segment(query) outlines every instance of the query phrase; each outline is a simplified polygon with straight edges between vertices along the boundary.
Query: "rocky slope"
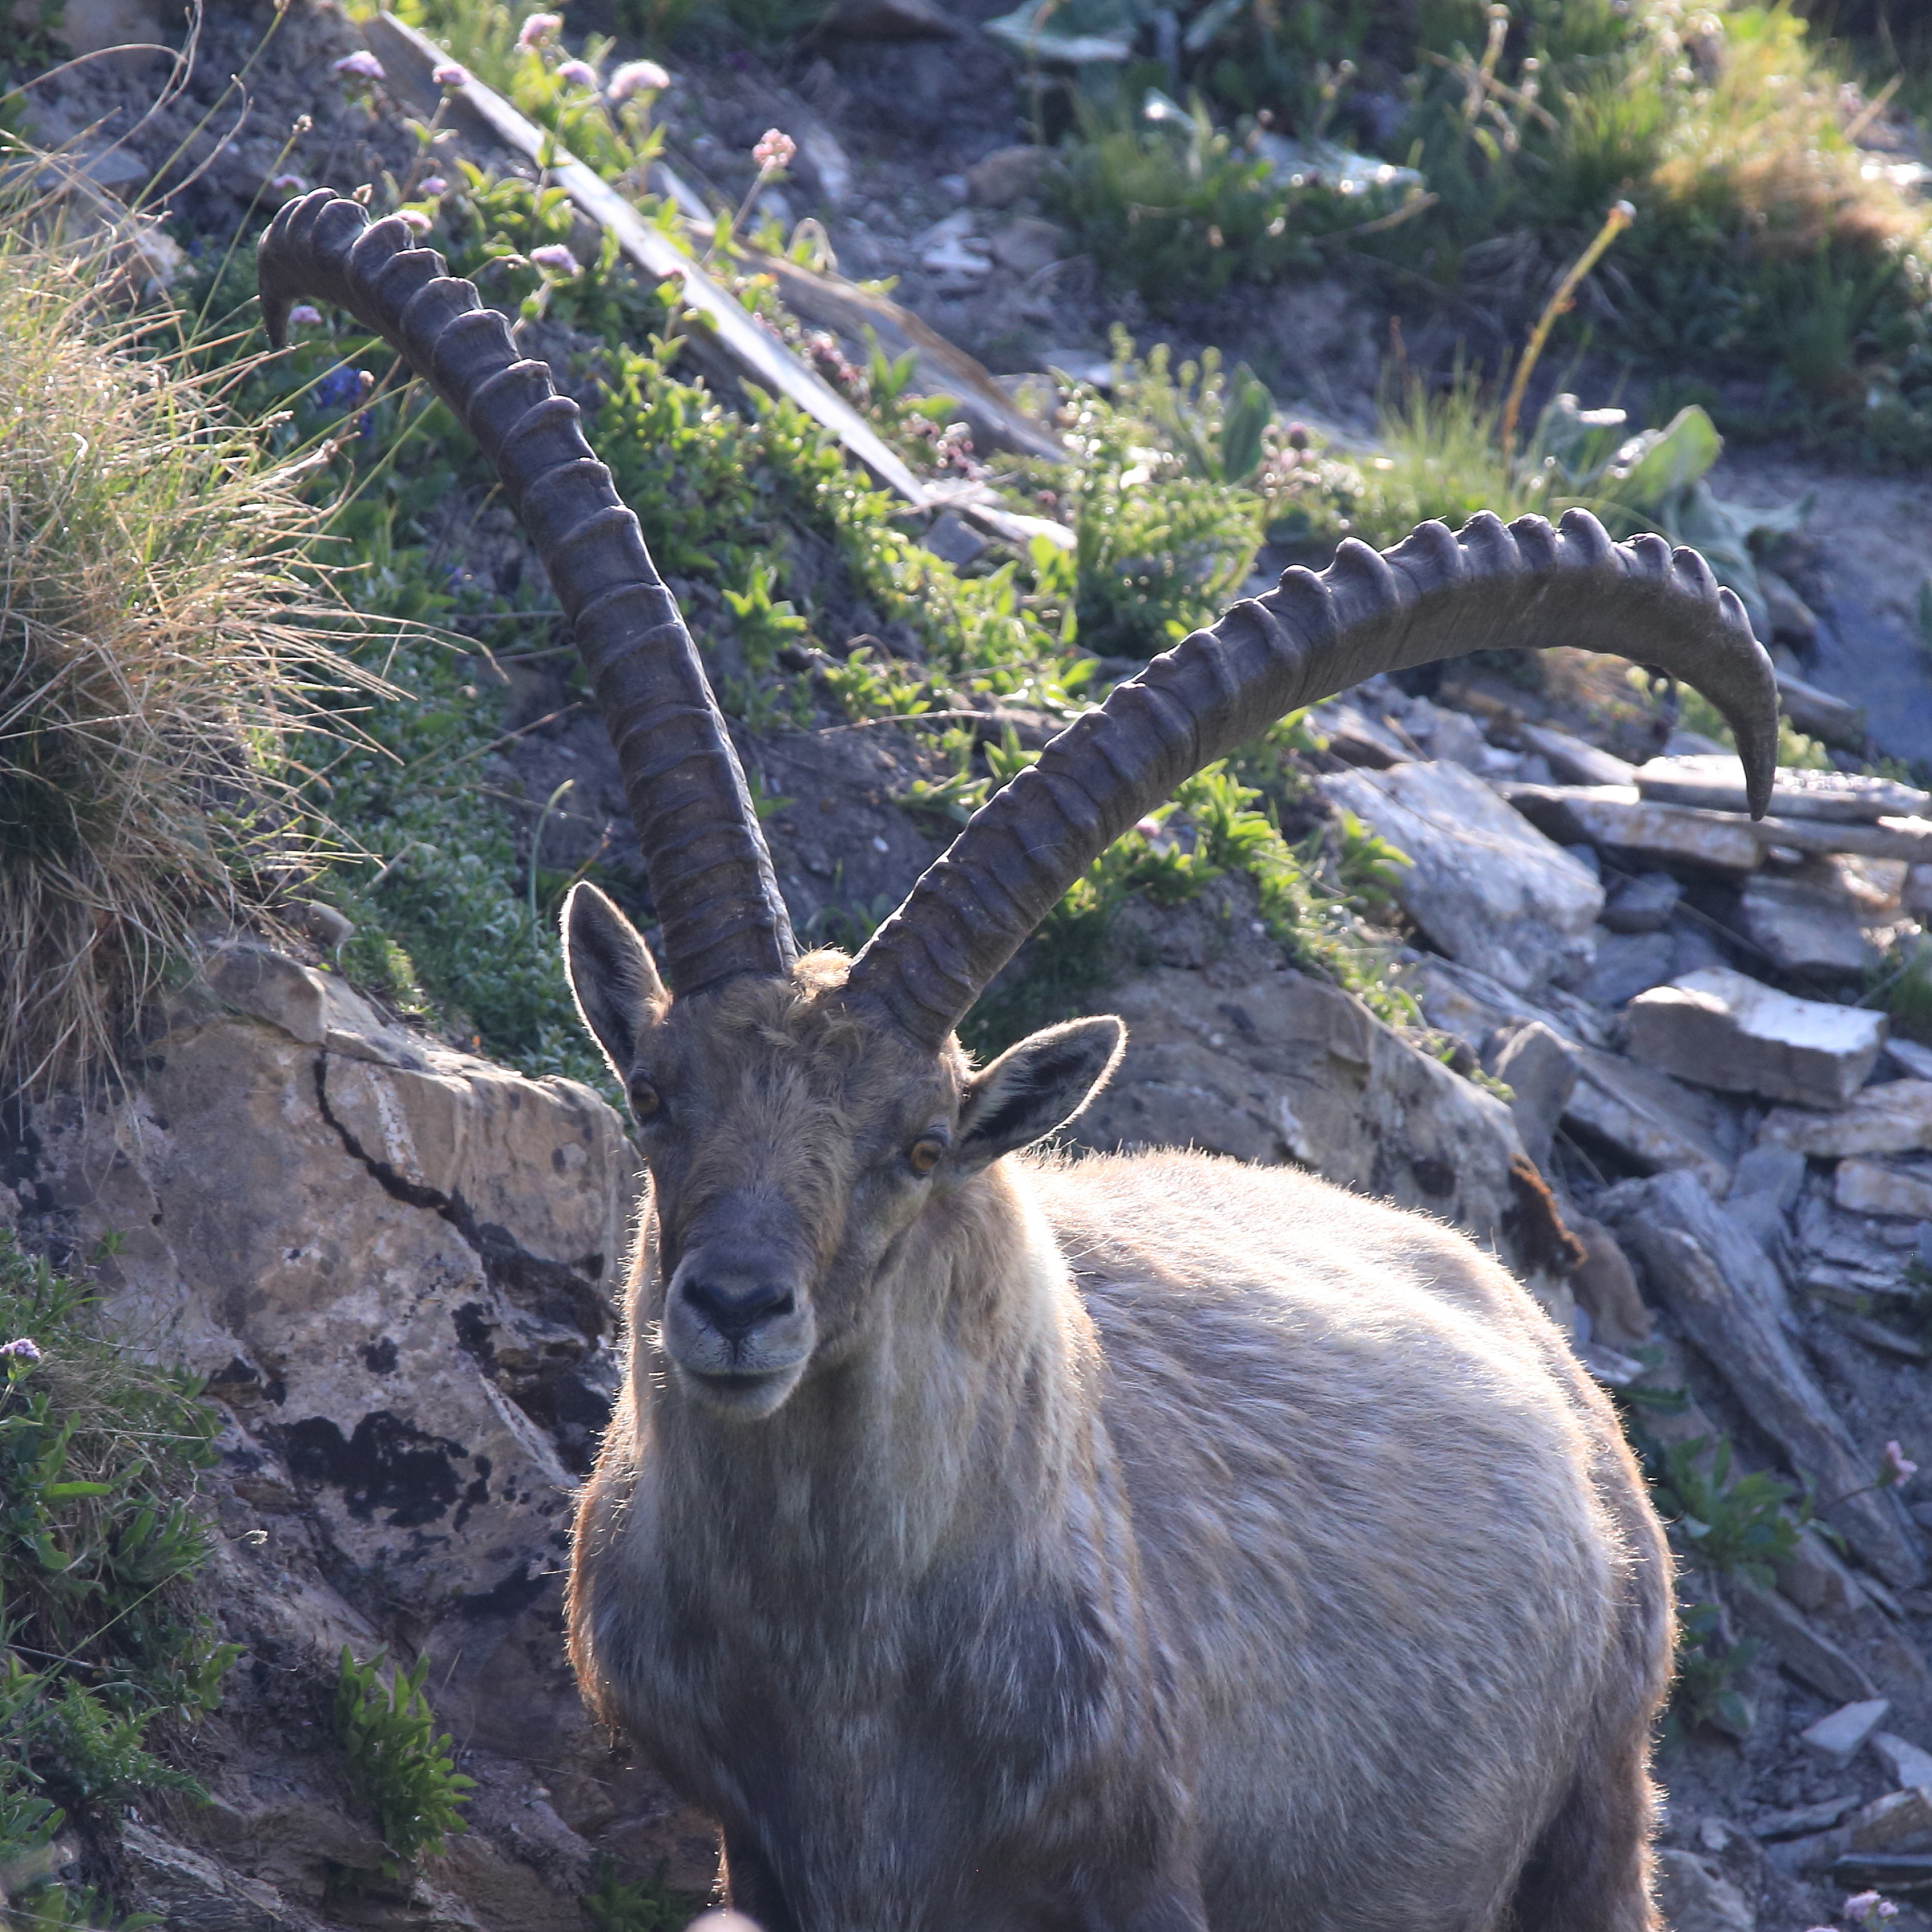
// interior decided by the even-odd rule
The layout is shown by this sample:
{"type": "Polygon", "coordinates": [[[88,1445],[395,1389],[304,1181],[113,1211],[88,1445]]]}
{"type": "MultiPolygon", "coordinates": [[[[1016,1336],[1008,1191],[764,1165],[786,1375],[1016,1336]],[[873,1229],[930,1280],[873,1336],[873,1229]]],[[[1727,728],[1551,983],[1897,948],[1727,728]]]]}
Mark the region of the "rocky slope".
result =
{"type": "MultiPolygon", "coordinates": [[[[1810,1491],[1817,1517],[1765,1579],[1710,1561],[1686,1529],[1685,1601],[1711,1606],[1698,1649],[1738,1699],[1681,1716],[1664,1753],[1667,1906],[1678,1932],[1795,1932],[1830,1918],[1847,1891],[1931,1892],[1932,1699],[1931,1509],[1886,1455],[1930,1448],[1925,1280],[1932,1263],[1932,1058],[1857,1001],[1932,914],[1932,832],[1923,796],[1794,774],[1765,832],[1737,815],[1724,769],[1600,668],[1559,660],[1544,690],[1455,672],[1428,698],[1377,683],[1327,709],[1319,789],[1406,850],[1405,980],[1426,1023],[1400,1032],[1289,965],[1235,894],[1153,924],[1139,970],[1094,1001],[1129,1020],[1129,1057],[1078,1134],[1089,1147],[1194,1145],[1249,1160],[1298,1162],[1495,1241],[1658,1448],[1729,1439],[1738,1468],[1777,1472],[1810,1491]]],[[[43,1104],[0,1131],[0,1213],[32,1240],[72,1252],[114,1232],[105,1308],[137,1345],[204,1370],[225,1413],[213,1600],[242,1657],[196,1752],[212,1803],[125,1821],[121,1852],[130,1890],[182,1926],[578,1928],[597,1862],[701,1893],[716,1865],[709,1828],[587,1724],[560,1662],[561,1530],[617,1373],[611,1298],[634,1205],[634,1159],[615,1114],[585,1088],[517,1076],[395,1025],[326,968],[244,941],[217,949],[146,1043],[133,1091],[115,1105],[43,1104]],[[479,1790],[448,1858],[396,1874],[348,1783],[328,1707],[342,1645],[431,1659],[433,1699],[479,1790]]],[[[905,276],[899,294],[931,323],[1017,369],[1097,350],[1112,311],[1044,232],[1005,56],[972,34],[929,42],[829,41],[786,74],[729,64],[672,97],[680,160],[730,192],[753,138],[775,120],[795,130],[844,267],[905,276]]],[[[1792,557],[1780,638],[1788,669],[1867,706],[1876,748],[1915,756],[1932,680],[1908,653],[1926,508],[1920,485],[1825,478],[1761,460],[1736,464],[1725,487],[1768,502],[1816,485],[1813,549],[1792,557]]],[[[920,754],[889,730],[747,737],[767,789],[795,801],[770,825],[795,917],[902,893],[939,840],[892,803],[920,754]]],[[[258,118],[315,116],[287,159],[251,131],[184,150],[181,209],[221,233],[280,164],[351,186],[400,152],[394,121],[337,115],[312,77],[355,40],[339,16],[292,6],[283,53],[255,74],[258,118]]],[[[493,774],[539,802],[570,775],[600,807],[559,848],[622,821],[613,764],[598,731],[539,668],[516,673],[514,746],[493,774]]],[[[1317,287],[1222,332],[1244,348],[1276,331],[1275,379],[1349,411],[1373,374],[1346,294],[1317,287]]],[[[143,167],[190,130],[261,23],[245,8],[213,18],[201,78],[136,143],[143,167]]],[[[79,134],[131,83],[95,72],[48,97],[43,132],[79,134]]]]}

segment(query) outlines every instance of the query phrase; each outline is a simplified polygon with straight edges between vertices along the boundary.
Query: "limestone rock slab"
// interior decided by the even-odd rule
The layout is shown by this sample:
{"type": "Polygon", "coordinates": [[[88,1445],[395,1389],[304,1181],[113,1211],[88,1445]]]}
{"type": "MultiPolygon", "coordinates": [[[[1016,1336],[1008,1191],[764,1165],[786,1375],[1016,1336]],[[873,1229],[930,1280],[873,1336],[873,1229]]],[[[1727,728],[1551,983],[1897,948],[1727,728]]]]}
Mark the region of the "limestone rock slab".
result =
{"type": "Polygon", "coordinates": [[[1402,764],[1377,773],[1360,769],[1323,776],[1316,782],[1331,801],[1352,811],[1414,861],[1397,878],[1394,890],[1406,910],[1442,951],[1521,992],[1546,981],[1571,983],[1587,972],[1595,949],[1595,924],[1604,902],[1602,886],[1583,865],[1501,803],[1488,786],[1457,763],[1402,764]]]}
{"type": "Polygon", "coordinates": [[[1613,890],[1600,918],[1610,931],[1623,934],[1646,934],[1661,931],[1667,924],[1682,895],[1682,886],[1670,873],[1650,871],[1625,881],[1613,890]]]}
{"type": "Polygon", "coordinates": [[[1732,1173],[1732,1125],[1722,1103],[1657,1068],[1600,1050],[1578,1049],[1578,1080],[1564,1110],[1564,1123],[1575,1132],[1605,1144],[1641,1174],[1682,1170],[1694,1174],[1715,1195],[1728,1190],[1732,1173]]]}
{"type": "Polygon", "coordinates": [[[1842,1105],[1865,1083],[1885,1042],[1886,1022],[1881,1014],[1785,995],[1730,968],[1708,967],[1636,997],[1627,1012],[1632,1055],[1677,1077],[1717,1089],[1827,1108],[1842,1105]]]}
{"type": "Polygon", "coordinates": [[[1543,758],[1559,781],[1583,786],[1627,786],[1632,784],[1637,768],[1596,746],[1550,726],[1525,724],[1518,728],[1518,736],[1525,749],[1543,758]]]}
{"type": "Polygon", "coordinates": [[[1810,1750],[1829,1762],[1841,1767],[1850,1761],[1870,1739],[1892,1707],[1886,1699],[1868,1696],[1847,1702],[1801,1732],[1801,1741],[1810,1750]]]}
{"type": "Polygon", "coordinates": [[[1834,1176],[1833,1198],[1839,1207],[1860,1213],[1932,1220],[1932,1168],[1909,1168],[1868,1159],[1849,1159],[1842,1162],[1834,1176]]]}
{"type": "Polygon", "coordinates": [[[1761,873],[1749,879],[1740,897],[1740,913],[1745,935],[1781,972],[1823,980],[1856,979],[1879,961],[1881,952],[1862,924],[1859,903],[1823,881],[1761,873]]]}
{"type": "Polygon", "coordinates": [[[315,1007],[297,1005],[283,1026],[223,1017],[189,1021],[151,1044],[138,1086],[123,1104],[83,1113],[65,1100],[40,1108],[35,1121],[40,1199],[86,1241],[112,1230],[122,1238],[105,1270],[105,1314],[146,1351],[207,1374],[224,1394],[258,1411],[343,1561],[427,1616],[552,1567],[563,1548],[572,1480],[551,1439],[510,1396],[496,1345],[530,1371],[588,1368],[605,1348],[609,1294],[621,1268],[634,1162],[617,1116],[589,1091],[561,1080],[534,1081],[423,1042],[417,1070],[335,1052],[313,1040],[315,1007]]]}
{"type": "Polygon", "coordinates": [[[1752,872],[1761,863],[1762,848],[1747,821],[1644,800],[1633,785],[1559,787],[1516,784],[1503,788],[1512,806],[1551,837],[1563,844],[1585,843],[1628,853],[1646,865],[1674,865],[1736,873],[1752,872]]]}
{"type": "MultiPolygon", "coordinates": [[[[1777,771],[1769,811],[1781,816],[1847,823],[1874,823],[1886,816],[1922,816],[1932,808],[1932,795],[1897,781],[1874,775],[1781,767],[1777,771]]],[[[1636,769],[1633,780],[1641,797],[1662,803],[1743,813],[1748,807],[1741,760],[1728,753],[1656,758],[1636,769]]]]}
{"type": "Polygon", "coordinates": [[[1910,1078],[1864,1088],[1839,1111],[1826,1113],[1789,1108],[1775,1108],[1760,1127],[1760,1141],[1816,1158],[1835,1158],[1858,1154],[1903,1153],[1932,1150],[1932,1079],[1910,1078]]]}
{"type": "Polygon", "coordinates": [[[1875,1732],[1870,1740],[1871,1748],[1885,1765],[1896,1783],[1902,1789],[1932,1787],[1932,1754],[1897,1734],[1887,1732],[1875,1732]]]}
{"type": "Polygon", "coordinates": [[[1655,1853],[1657,1901],[1666,1922],[1676,1932],[1755,1932],[1756,1914],[1742,1893],[1709,1861],[1686,1850],[1663,1847],[1655,1853]]]}

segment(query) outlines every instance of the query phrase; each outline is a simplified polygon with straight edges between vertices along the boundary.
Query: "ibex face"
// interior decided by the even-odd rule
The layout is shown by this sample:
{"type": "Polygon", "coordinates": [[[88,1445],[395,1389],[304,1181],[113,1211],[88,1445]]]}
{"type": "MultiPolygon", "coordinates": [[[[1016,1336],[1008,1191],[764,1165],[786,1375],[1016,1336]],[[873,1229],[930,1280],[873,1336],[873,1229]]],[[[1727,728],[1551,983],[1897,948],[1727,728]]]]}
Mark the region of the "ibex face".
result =
{"type": "Polygon", "coordinates": [[[952,1045],[931,1052],[912,1044],[902,1030],[841,997],[849,961],[832,951],[807,955],[784,977],[742,976],[694,998],[673,999],[642,939],[603,894],[578,886],[564,914],[566,960],[582,1014],[623,1082],[651,1178],[663,1344],[683,1393],[711,1412],[753,1421],[774,1414],[806,1375],[845,1359],[888,1311],[895,1256],[923,1214],[952,1197],[999,1156],[1049,1133],[1081,1108],[1111,1071],[1124,1031],[1113,1018],[1080,1021],[1035,1036],[976,1073],[952,1045]]]}

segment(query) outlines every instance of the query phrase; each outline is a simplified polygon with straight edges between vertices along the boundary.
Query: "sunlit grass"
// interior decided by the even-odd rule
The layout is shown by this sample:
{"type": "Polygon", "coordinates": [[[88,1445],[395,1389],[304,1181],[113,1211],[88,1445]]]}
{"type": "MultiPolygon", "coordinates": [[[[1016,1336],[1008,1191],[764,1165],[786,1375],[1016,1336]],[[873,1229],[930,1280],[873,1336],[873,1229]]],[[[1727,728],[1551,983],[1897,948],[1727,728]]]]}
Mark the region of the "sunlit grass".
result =
{"type": "Polygon", "coordinates": [[[342,614],[309,558],[319,516],[298,494],[294,470],[272,464],[258,436],[227,418],[217,382],[163,346],[175,324],[163,308],[135,307],[141,275],[125,228],[64,233],[59,200],[28,200],[0,206],[0,952],[8,966],[0,1007],[0,1088],[10,1092],[80,1076],[110,1060],[117,1034],[198,932],[222,930],[271,895],[296,852],[279,752],[291,724],[312,716],[320,687],[354,680],[330,641],[342,614]]]}

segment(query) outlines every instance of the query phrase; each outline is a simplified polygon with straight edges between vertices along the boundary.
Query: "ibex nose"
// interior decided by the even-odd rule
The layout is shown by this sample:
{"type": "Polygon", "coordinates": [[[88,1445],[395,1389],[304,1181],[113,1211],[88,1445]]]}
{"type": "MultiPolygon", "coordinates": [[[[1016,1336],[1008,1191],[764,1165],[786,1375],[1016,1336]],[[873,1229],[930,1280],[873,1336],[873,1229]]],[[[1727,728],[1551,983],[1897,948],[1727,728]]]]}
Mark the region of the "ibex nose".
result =
{"type": "Polygon", "coordinates": [[[745,1288],[696,1276],[681,1284],[682,1296],[709,1326],[728,1341],[737,1344],[762,1323],[792,1312],[795,1302],[792,1288],[782,1283],[764,1282],[745,1288]]]}

